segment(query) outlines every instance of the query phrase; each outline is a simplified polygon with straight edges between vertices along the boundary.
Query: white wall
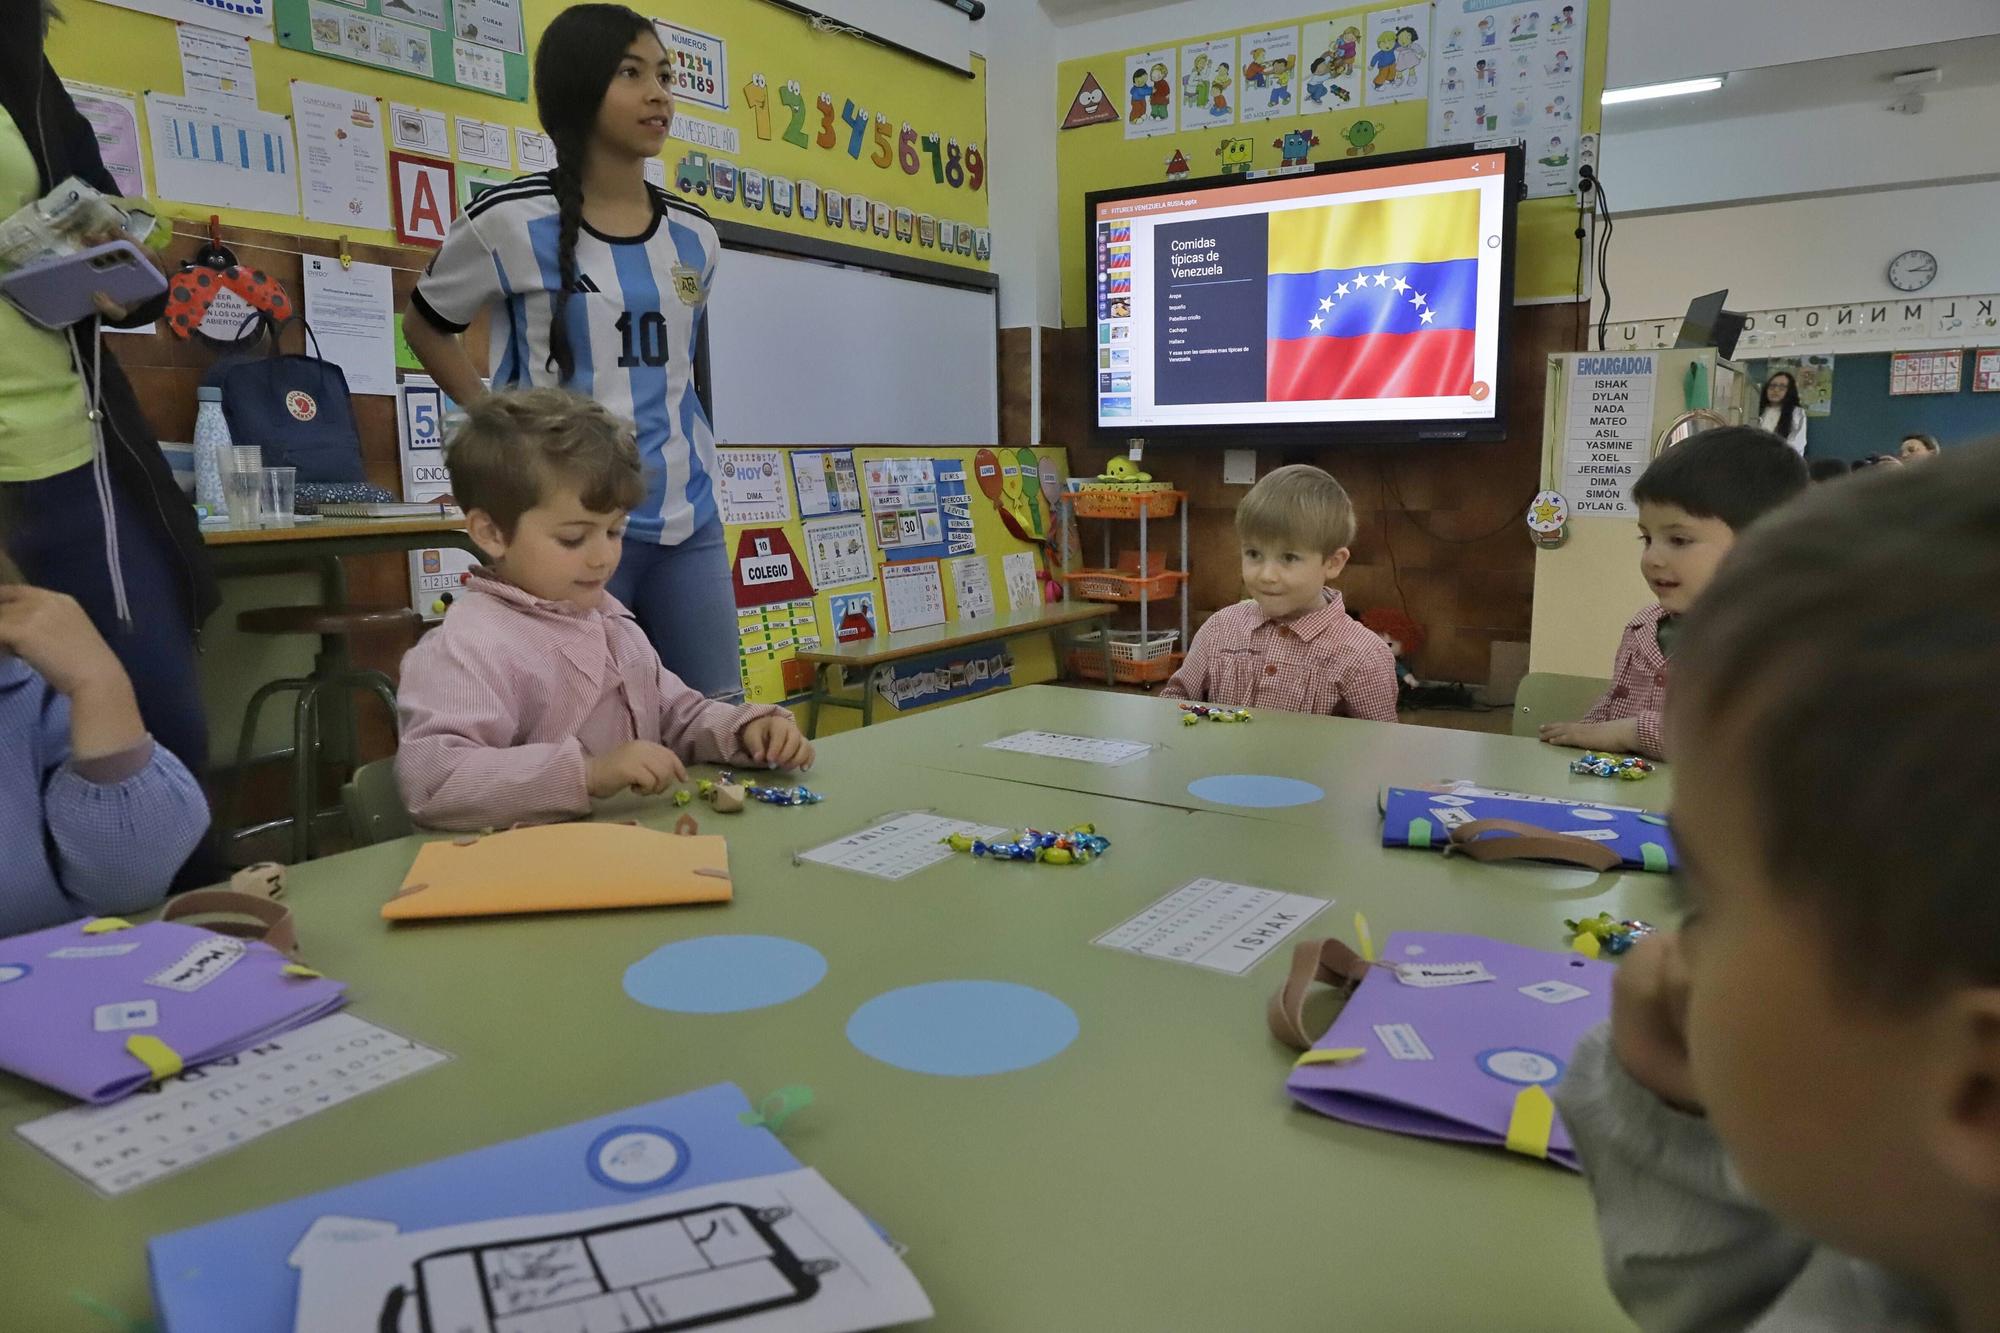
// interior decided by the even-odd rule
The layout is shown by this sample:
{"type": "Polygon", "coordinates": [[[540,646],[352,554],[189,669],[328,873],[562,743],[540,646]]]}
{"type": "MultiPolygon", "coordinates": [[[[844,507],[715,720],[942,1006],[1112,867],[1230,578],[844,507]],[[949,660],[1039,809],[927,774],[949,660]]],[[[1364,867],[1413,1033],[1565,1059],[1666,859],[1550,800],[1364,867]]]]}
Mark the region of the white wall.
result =
{"type": "MultiPolygon", "coordinates": [[[[1132,13],[1072,23],[1056,29],[1056,57],[1059,61],[1147,45],[1155,40],[1176,41],[1204,33],[1237,28],[1267,21],[1274,23],[1323,13],[1340,6],[1321,0],[1181,0],[1132,13]]],[[[1021,0],[995,0],[999,3],[1017,3],[1021,0]]],[[[1649,0],[1624,0],[1628,3],[1645,3],[1649,0]]]]}
{"type": "Polygon", "coordinates": [[[1924,248],[1938,256],[1939,275],[1924,296],[2000,292],[2000,245],[1993,244],[1992,219],[2000,218],[2000,182],[1987,182],[1794,200],[1628,218],[1617,222],[1610,262],[1614,321],[1679,314],[1692,296],[1728,286],[1731,309],[1758,310],[1896,297],[1885,276],[1888,260],[1905,249],[1924,248]]]}
{"type": "Polygon", "coordinates": [[[2000,5],[1993,0],[1916,0],[1902,4],[1881,0],[1613,0],[1607,86],[1622,87],[1745,68],[1869,52],[2000,33],[2000,5]]]}
{"type": "MultiPolygon", "coordinates": [[[[1924,113],[1910,117],[1885,110],[1887,94],[1876,100],[1648,131],[1604,134],[1602,155],[1607,196],[1618,213],[1677,207],[1694,207],[1836,190],[1879,189],[2000,175],[2000,87],[1987,86],[1931,93],[1924,113]]],[[[1956,231],[1990,227],[1991,215],[1965,215],[1926,220],[1956,231]]]]}
{"type": "Polygon", "coordinates": [[[999,318],[1001,327],[1060,325],[1056,215],[1055,132],[1055,28],[1034,0],[996,0],[973,31],[987,58],[989,202],[993,240],[993,268],[1000,282],[999,318]]]}

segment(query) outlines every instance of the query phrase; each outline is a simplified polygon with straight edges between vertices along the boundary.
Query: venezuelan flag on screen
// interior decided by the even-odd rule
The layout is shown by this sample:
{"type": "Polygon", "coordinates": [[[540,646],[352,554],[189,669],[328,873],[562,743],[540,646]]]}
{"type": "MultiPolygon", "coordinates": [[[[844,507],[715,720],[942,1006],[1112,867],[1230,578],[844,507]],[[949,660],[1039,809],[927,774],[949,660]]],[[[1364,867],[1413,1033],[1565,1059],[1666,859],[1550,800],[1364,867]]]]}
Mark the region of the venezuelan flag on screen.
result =
{"type": "Polygon", "coordinates": [[[1453,191],[1275,212],[1268,219],[1267,394],[1271,402],[1464,395],[1472,389],[1477,298],[1480,194],[1476,189],[1453,191]]]}

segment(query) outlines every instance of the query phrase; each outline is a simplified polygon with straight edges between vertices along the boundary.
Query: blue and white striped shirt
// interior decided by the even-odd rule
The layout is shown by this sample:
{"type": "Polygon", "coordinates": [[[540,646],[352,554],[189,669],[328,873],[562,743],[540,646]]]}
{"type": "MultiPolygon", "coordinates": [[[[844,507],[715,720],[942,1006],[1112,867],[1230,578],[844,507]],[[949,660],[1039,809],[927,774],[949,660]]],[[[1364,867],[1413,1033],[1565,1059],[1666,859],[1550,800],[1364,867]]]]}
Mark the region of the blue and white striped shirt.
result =
{"type": "MultiPolygon", "coordinates": [[[[582,224],[575,247],[576,282],[565,312],[575,371],[561,386],[595,399],[634,425],[645,469],[646,495],[627,523],[629,537],[675,546],[718,518],[712,479],[716,461],[713,430],[694,388],[694,354],[720,247],[715,230],[701,209],[651,185],[656,207],[654,223],[643,235],[609,238],[582,224]]],[[[556,385],[558,372],[549,365],[549,324],[559,284],[559,205],[548,173],[538,173],[491,190],[459,216],[411,300],[438,327],[460,332],[489,305],[493,383],[500,386],[556,385]]]]}

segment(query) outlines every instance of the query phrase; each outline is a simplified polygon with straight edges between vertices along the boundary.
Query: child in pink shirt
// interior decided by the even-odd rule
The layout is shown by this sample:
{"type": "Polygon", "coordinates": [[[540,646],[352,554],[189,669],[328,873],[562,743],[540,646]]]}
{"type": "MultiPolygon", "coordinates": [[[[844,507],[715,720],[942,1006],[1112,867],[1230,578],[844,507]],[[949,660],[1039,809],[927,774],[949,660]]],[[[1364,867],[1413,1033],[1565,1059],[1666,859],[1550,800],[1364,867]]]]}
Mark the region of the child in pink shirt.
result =
{"type": "Polygon", "coordinates": [[[596,402],[551,388],[490,394],[473,405],[447,447],[453,491],[489,564],[474,573],[442,623],[404,658],[399,695],[401,730],[396,772],[405,802],[417,824],[446,829],[476,829],[585,816],[592,800],[629,790],[656,795],[687,776],[681,760],[788,768],[809,766],[814,751],[786,710],[770,705],[732,705],[707,699],[668,671],[630,613],[605,590],[620,555],[626,512],[643,498],[642,468],[630,429],[596,402]]]}

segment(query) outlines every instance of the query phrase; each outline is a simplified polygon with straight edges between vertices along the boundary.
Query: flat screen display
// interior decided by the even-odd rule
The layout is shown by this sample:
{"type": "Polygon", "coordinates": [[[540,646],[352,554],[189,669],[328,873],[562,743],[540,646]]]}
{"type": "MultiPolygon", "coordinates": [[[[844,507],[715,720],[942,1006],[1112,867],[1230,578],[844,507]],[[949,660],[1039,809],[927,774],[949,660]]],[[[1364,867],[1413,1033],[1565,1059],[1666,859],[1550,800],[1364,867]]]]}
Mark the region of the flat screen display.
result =
{"type": "Polygon", "coordinates": [[[1096,338],[1094,382],[1097,425],[1105,433],[1162,436],[1240,431],[1410,439],[1496,436],[1501,433],[1520,150],[1440,149],[1259,179],[1224,177],[1087,196],[1088,260],[1096,338]]]}

